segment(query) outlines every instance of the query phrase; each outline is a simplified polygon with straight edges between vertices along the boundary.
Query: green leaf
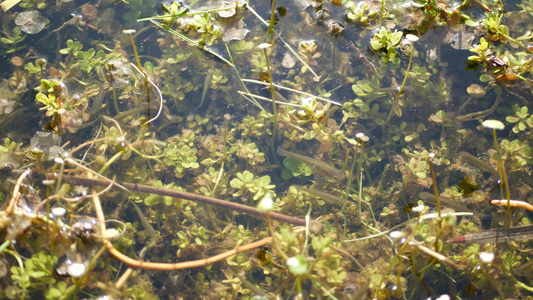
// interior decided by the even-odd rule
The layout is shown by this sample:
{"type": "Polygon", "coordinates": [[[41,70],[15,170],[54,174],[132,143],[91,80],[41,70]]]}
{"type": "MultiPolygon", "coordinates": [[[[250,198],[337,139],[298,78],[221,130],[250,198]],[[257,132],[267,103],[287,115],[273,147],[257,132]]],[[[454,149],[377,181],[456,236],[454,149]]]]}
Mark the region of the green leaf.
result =
{"type": "Polygon", "coordinates": [[[466,21],[465,19],[465,23],[467,26],[474,27],[478,27],[479,25],[479,23],[471,19],[467,19],[466,21]]]}
{"type": "Polygon", "coordinates": [[[152,206],[158,204],[160,202],[161,198],[159,195],[148,195],[144,200],[145,205],[150,206],[152,206]]]}
{"type": "Polygon", "coordinates": [[[241,189],[243,187],[243,183],[240,179],[236,178],[233,178],[230,182],[230,186],[233,188],[237,189],[241,189]]]}
{"type": "Polygon", "coordinates": [[[511,123],[515,123],[521,120],[520,119],[520,118],[512,116],[507,116],[506,119],[506,121],[511,123]]]}
{"type": "Polygon", "coordinates": [[[33,278],[39,278],[43,277],[47,275],[44,271],[31,271],[33,272],[29,272],[29,276],[33,278]]]}
{"type": "Polygon", "coordinates": [[[0,41],[5,44],[13,44],[16,43],[11,40],[6,38],[0,38],[0,41]]]}

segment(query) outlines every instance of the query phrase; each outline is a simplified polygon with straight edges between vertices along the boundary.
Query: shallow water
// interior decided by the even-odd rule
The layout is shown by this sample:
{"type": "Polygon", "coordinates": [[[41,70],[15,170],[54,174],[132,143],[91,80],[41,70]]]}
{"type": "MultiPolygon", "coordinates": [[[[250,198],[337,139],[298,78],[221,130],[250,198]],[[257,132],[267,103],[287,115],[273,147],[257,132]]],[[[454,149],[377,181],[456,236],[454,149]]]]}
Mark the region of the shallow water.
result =
{"type": "Polygon", "coordinates": [[[106,295],[117,298],[208,299],[296,299],[437,298],[445,293],[456,299],[521,298],[531,294],[530,276],[512,271],[528,262],[529,244],[450,244],[452,238],[486,229],[529,225],[530,213],[519,208],[506,213],[506,209],[491,207],[488,200],[509,198],[527,201],[530,196],[531,131],[533,120],[529,115],[533,58],[529,28],[533,9],[528,1],[505,3],[505,15],[498,15],[500,4],[480,0],[462,8],[458,2],[408,1],[344,1],[334,2],[294,1],[277,2],[274,31],[269,32],[270,2],[185,1],[180,5],[152,0],[55,2],[27,0],[1,13],[0,69],[0,132],[4,140],[0,157],[3,200],[2,226],[17,243],[4,254],[1,297],[91,298],[106,295]],[[97,223],[80,230],[76,220],[96,218],[92,198],[102,201],[107,226],[123,232],[111,241],[118,250],[133,259],[170,264],[204,259],[273,236],[266,248],[248,250],[205,266],[173,271],[135,270],[123,286],[118,279],[127,269],[117,255],[97,257],[96,249],[106,237],[97,223]],[[309,214],[312,230],[299,230],[273,217],[268,221],[244,213],[240,208],[200,204],[190,195],[165,195],[164,189],[193,193],[265,210],[271,198],[274,211],[303,220],[309,214]],[[435,205],[417,197],[422,192],[434,193],[435,182],[440,196],[476,212],[476,216],[457,216],[443,203],[443,221],[438,221],[435,205]],[[23,181],[18,207],[11,213],[8,206],[18,170],[50,173],[47,186],[35,177],[23,181]],[[114,187],[90,197],[116,181],[159,187],[160,194],[114,187]],[[32,211],[45,207],[48,196],[51,207],[62,206],[68,210],[68,217],[44,217],[32,211]],[[60,266],[64,275],[67,263],[89,270],[58,278],[53,272],[60,266]],[[55,131],[54,139],[37,145],[29,140],[41,131],[55,131]],[[38,10],[40,21],[16,22],[17,14],[38,10]],[[103,182],[98,189],[90,182],[73,181],[69,176],[87,177],[90,172],[103,182]],[[278,147],[289,150],[318,164],[275,154],[278,147]],[[506,128],[495,133],[482,122],[489,119],[500,120],[506,128]],[[342,173],[338,177],[318,168],[325,164],[342,173]],[[20,262],[34,275],[21,276],[20,262]],[[25,28],[46,19],[45,28],[25,28]],[[504,168],[508,187],[498,182],[504,168]],[[285,264],[289,257],[302,265],[285,264]]]}

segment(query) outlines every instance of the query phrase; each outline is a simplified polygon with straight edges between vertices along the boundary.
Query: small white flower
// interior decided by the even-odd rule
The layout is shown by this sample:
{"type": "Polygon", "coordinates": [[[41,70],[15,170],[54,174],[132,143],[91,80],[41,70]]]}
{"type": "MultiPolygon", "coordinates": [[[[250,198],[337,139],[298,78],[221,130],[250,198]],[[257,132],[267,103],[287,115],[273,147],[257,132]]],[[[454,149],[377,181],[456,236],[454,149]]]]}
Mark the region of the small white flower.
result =
{"type": "Polygon", "coordinates": [[[406,233],[401,231],[393,231],[389,233],[390,238],[395,239],[402,238],[406,236],[406,233]]]}
{"type": "Polygon", "coordinates": [[[87,267],[82,263],[73,263],[67,267],[67,272],[71,277],[78,278],[85,274],[87,269],[87,267]]]}
{"type": "Polygon", "coordinates": [[[425,208],[425,206],[423,205],[419,205],[417,206],[412,208],[412,212],[422,212],[425,208]]]}
{"type": "Polygon", "coordinates": [[[265,49],[270,48],[273,46],[269,43],[262,43],[258,45],[259,50],[260,49],[265,49]]]}
{"type": "Polygon", "coordinates": [[[484,263],[488,264],[492,262],[495,256],[493,253],[485,252],[481,252],[479,255],[480,260],[484,263]]]}
{"type": "Polygon", "coordinates": [[[495,120],[485,120],[482,124],[483,127],[491,129],[502,130],[506,127],[505,126],[501,121],[495,120]]]}
{"type": "Polygon", "coordinates": [[[409,41],[411,42],[415,42],[419,40],[419,37],[416,36],[412,34],[408,34],[404,37],[409,41]]]}

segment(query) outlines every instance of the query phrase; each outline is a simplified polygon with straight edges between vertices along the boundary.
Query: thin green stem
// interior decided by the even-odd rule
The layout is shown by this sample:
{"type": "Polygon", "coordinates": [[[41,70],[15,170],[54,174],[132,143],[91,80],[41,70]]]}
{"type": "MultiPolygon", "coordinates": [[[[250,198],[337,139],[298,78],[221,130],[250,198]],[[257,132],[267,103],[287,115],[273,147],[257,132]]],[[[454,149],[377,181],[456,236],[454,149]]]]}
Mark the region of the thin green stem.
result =
{"type": "Polygon", "coordinates": [[[272,244],[277,253],[283,258],[285,262],[289,259],[289,256],[283,251],[279,245],[278,240],[274,233],[274,231],[271,220],[270,212],[266,211],[266,219],[267,227],[272,238],[272,244]]]}
{"type": "Polygon", "coordinates": [[[411,50],[410,57],[408,65],[405,76],[396,96],[390,111],[385,121],[385,124],[387,124],[391,117],[393,112],[395,111],[397,106],[398,106],[400,96],[403,94],[405,85],[407,81],[412,64],[414,53],[414,44],[415,43],[411,42],[411,50]]]}
{"type": "Polygon", "coordinates": [[[277,157],[275,152],[276,146],[275,148],[278,123],[278,118],[276,102],[275,93],[275,87],[274,89],[272,74],[268,56],[267,49],[263,47],[263,50],[266,62],[270,85],[270,90],[272,99],[273,113],[273,122],[272,139],[271,148],[273,156],[273,157],[277,157]]]}
{"type": "MultiPolygon", "coordinates": [[[[136,62],[139,69],[144,76],[145,85],[147,94],[147,119],[145,120],[149,120],[151,119],[150,114],[151,116],[151,99],[150,84],[148,76],[145,71],[142,67],[137,50],[134,39],[133,35],[130,31],[129,35],[131,40],[136,62]]],[[[148,124],[150,123],[146,123],[144,124],[148,124]]]]}
{"type": "Polygon", "coordinates": [[[276,0],[271,0],[271,13],[269,25],[267,31],[270,35],[270,41],[272,44],[273,40],[274,25],[276,24],[275,17],[276,0]]]}
{"type": "Polygon", "coordinates": [[[124,154],[124,150],[122,150],[117,153],[108,161],[106,163],[98,172],[99,174],[103,174],[110,166],[113,163],[124,154]]]}
{"type": "Polygon", "coordinates": [[[493,129],[493,136],[494,146],[497,154],[497,165],[500,178],[500,188],[502,199],[507,199],[506,223],[505,225],[508,229],[512,226],[510,198],[510,191],[504,164],[502,160],[501,153],[501,149],[499,146],[497,138],[496,129],[493,129]],[[505,198],[502,197],[505,190],[505,198]]]}

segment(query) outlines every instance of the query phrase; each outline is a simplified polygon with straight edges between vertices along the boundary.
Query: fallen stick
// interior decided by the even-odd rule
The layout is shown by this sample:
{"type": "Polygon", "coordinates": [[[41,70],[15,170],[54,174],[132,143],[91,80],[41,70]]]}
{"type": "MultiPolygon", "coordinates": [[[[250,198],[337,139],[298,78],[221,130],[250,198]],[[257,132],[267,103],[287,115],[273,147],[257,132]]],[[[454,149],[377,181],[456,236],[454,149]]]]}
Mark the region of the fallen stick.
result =
{"type": "MultiPolygon", "coordinates": [[[[131,191],[167,196],[208,204],[236,211],[263,218],[266,218],[266,213],[257,209],[254,207],[196,194],[144,185],[140,184],[124,182],[115,182],[112,186],[119,185],[126,188],[131,191]]],[[[99,186],[109,186],[110,182],[107,180],[86,178],[67,175],[62,175],[63,182],[72,184],[90,186],[90,187],[99,186]]],[[[277,221],[302,226],[306,226],[306,220],[274,212],[270,212],[270,218],[277,221]]],[[[320,222],[312,220],[310,223],[310,230],[317,232],[321,230],[323,226],[320,222]]],[[[30,177],[37,180],[45,180],[45,176],[37,171],[32,170],[30,177]]],[[[21,172],[12,171],[13,175],[21,172]]],[[[53,177],[50,173],[49,178],[53,177]]]]}

